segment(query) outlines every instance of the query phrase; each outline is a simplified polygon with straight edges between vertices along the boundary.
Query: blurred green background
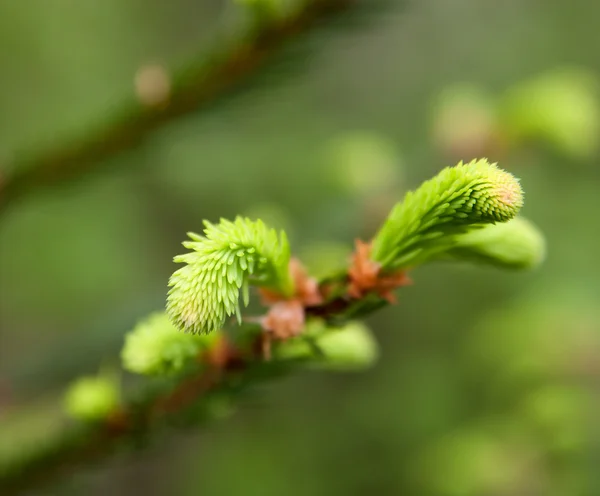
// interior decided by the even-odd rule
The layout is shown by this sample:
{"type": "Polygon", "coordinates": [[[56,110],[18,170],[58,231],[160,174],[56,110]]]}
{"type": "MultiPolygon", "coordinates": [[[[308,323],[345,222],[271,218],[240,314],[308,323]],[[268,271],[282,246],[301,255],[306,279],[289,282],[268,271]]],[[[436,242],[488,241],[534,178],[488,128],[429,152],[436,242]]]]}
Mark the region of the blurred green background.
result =
{"type": "MultiPolygon", "coordinates": [[[[15,442],[8,433],[44,431],[57,422],[57,397],[70,379],[115,362],[125,333],[142,316],[164,306],[166,283],[187,230],[201,230],[201,220],[248,214],[288,229],[294,249],[315,270],[342,262],[355,237],[369,238],[394,201],[445,166],[484,154],[521,178],[527,196],[523,213],[545,232],[548,242],[547,261],[532,273],[507,273],[485,268],[435,265],[413,272],[414,286],[402,289],[397,306],[383,310],[369,321],[382,346],[381,361],[367,373],[343,375],[307,372],[266,387],[257,399],[241,405],[234,417],[166,439],[136,457],[118,457],[35,494],[262,495],[584,496],[600,494],[596,389],[600,380],[600,230],[597,217],[600,170],[598,163],[600,5],[588,0],[442,0],[398,1],[364,25],[347,32],[321,28],[286,48],[246,91],[164,125],[136,147],[104,161],[83,177],[33,190],[13,201],[0,215],[0,451],[15,442]],[[291,58],[297,67],[285,77],[291,58]]],[[[160,63],[168,72],[207,53],[222,30],[233,32],[240,6],[218,0],[27,0],[0,0],[0,174],[10,177],[25,157],[87,137],[135,97],[135,76],[141,67],[160,63]]]]}

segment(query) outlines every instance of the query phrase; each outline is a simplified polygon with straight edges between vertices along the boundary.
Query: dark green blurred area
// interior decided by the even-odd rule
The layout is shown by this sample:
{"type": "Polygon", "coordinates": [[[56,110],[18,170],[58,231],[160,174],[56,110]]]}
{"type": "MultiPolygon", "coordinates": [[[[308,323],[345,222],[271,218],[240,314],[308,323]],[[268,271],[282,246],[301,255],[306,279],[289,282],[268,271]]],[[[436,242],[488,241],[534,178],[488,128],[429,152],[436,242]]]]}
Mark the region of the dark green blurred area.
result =
{"type": "MultiPolygon", "coordinates": [[[[85,177],[34,191],[18,199],[0,216],[0,425],[0,451],[14,441],[7,432],[50,429],[57,408],[53,399],[72,378],[115,362],[125,333],[138,319],[164,305],[166,283],[186,232],[201,230],[201,221],[245,213],[287,228],[295,251],[318,269],[330,257],[334,265],[356,237],[369,238],[391,205],[407,190],[453,162],[434,135],[434,103],[441,91],[458,83],[472,83],[499,94],[527,79],[565,67],[576,67],[599,80],[600,6],[590,1],[400,1],[362,28],[345,33],[323,28],[306,40],[310,48],[298,55],[292,46],[246,91],[203,112],[192,112],[151,134],[141,146],[103,162],[85,177]],[[286,57],[304,57],[287,78],[286,57]],[[34,412],[12,425],[18,407],[34,412]]],[[[600,379],[600,231],[597,216],[600,169],[595,148],[580,154],[541,142],[489,157],[522,179],[527,198],[523,213],[543,230],[549,243],[546,264],[532,273],[508,273],[480,267],[429,266],[412,273],[415,285],[401,290],[399,303],[369,320],[382,346],[381,361],[368,373],[345,375],[306,373],[272,385],[251,402],[242,404],[234,417],[176,436],[133,458],[120,458],[82,472],[60,485],[38,494],[366,495],[515,496],[600,495],[597,390],[600,379]]],[[[119,104],[134,96],[134,76],[141,66],[158,62],[170,69],[205,53],[220,27],[232,24],[236,6],[213,0],[141,1],[0,0],[0,174],[10,174],[21,155],[85,136],[119,110],[119,104]]]]}

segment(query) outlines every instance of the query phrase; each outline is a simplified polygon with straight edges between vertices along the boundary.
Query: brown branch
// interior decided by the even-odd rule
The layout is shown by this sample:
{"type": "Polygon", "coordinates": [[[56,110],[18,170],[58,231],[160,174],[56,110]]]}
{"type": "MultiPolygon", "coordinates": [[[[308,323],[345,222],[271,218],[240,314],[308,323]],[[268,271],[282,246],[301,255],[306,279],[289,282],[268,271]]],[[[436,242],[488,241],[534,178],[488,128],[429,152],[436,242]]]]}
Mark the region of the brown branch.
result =
{"type": "MultiPolygon", "coordinates": [[[[0,492],[3,496],[14,495],[51,482],[91,463],[106,457],[128,443],[132,446],[162,425],[168,424],[196,403],[207,402],[207,394],[228,390],[232,378],[245,374],[247,382],[251,380],[252,370],[264,365],[258,346],[253,346],[243,354],[232,344],[223,340],[218,342],[208,355],[199,357],[205,366],[198,371],[180,379],[170,389],[151,392],[140,401],[133,400],[121,407],[102,422],[86,426],[79,424],[67,426],[57,434],[53,444],[10,466],[0,477],[0,492]]],[[[282,364],[272,364],[273,370],[277,366],[282,364]]]]}
{"type": "MultiPolygon", "coordinates": [[[[141,402],[132,401],[111,414],[105,421],[80,431],[76,428],[59,433],[55,443],[47,450],[34,453],[30,459],[22,460],[4,476],[0,475],[0,493],[6,496],[49,482],[76,469],[81,466],[103,458],[125,444],[135,445],[135,441],[155,431],[158,426],[171,423],[195,405],[206,403],[212,393],[226,392],[233,387],[237,391],[247,385],[279,375],[282,368],[291,364],[284,361],[265,359],[264,337],[273,338],[268,328],[253,326],[250,342],[242,336],[236,344],[223,337],[216,341],[212,348],[198,358],[200,369],[189,375],[179,379],[170,389],[152,392],[141,402]]],[[[361,293],[360,298],[353,297],[348,291],[356,282],[351,275],[345,274],[318,285],[303,270],[297,261],[293,260],[290,265],[296,281],[296,293],[287,300],[280,300],[281,296],[265,291],[262,298],[276,306],[284,301],[298,302],[307,316],[317,316],[331,322],[369,313],[390,302],[376,293],[379,287],[378,281],[384,284],[387,292],[390,288],[390,276],[383,274],[369,274],[369,283],[374,291],[361,293]]],[[[349,271],[353,273],[364,252],[355,256],[349,271]]],[[[395,279],[398,287],[404,284],[405,278],[397,273],[395,279]]],[[[279,340],[289,338],[278,335],[279,340]]]]}
{"type": "Polygon", "coordinates": [[[92,135],[72,144],[62,145],[22,159],[11,164],[12,173],[0,178],[0,209],[30,190],[85,173],[94,165],[105,159],[136,146],[144,140],[150,132],[179,116],[204,107],[237,88],[268,61],[285,43],[310,30],[323,21],[333,17],[351,7],[358,0],[305,0],[301,7],[283,17],[265,21],[258,28],[243,36],[227,49],[220,49],[214,57],[183,69],[169,81],[169,76],[158,68],[148,68],[146,75],[153,83],[148,88],[141,77],[138,81],[138,97],[123,104],[117,116],[100,128],[92,135]]]}

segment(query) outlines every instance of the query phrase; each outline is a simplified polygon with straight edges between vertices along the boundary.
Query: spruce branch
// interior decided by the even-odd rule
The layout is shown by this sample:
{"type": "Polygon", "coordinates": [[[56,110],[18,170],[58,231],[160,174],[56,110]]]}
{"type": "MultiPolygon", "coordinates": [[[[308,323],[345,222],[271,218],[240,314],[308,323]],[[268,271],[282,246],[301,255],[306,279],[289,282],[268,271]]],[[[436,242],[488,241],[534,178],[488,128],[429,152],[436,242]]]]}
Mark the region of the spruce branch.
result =
{"type": "MultiPolygon", "coordinates": [[[[260,343],[261,328],[254,324],[244,324],[235,341],[221,336],[188,362],[183,372],[172,378],[155,378],[146,387],[144,391],[128,398],[110,411],[105,410],[106,402],[88,401],[83,416],[78,416],[80,422],[69,424],[29,450],[0,465],[0,495],[9,496],[46,484],[81,468],[122,451],[133,450],[144,445],[165,430],[200,425],[219,416],[223,405],[231,404],[263,382],[271,381],[305,365],[335,370],[356,370],[370,365],[377,356],[376,344],[367,328],[359,323],[349,324],[347,335],[344,328],[331,329],[314,321],[305,340],[279,344],[275,349],[275,360],[264,361],[260,343]],[[103,412],[105,416],[87,415],[91,408],[95,414],[103,412]]],[[[173,334],[193,339],[210,337],[179,333],[173,329],[173,334]]],[[[154,322],[161,326],[164,321],[155,316],[154,322]]],[[[152,320],[143,323],[147,330],[152,320]]],[[[82,410],[76,409],[72,413],[79,414],[82,410]]],[[[91,396],[88,390],[83,396],[91,396]]]]}
{"type": "Polygon", "coordinates": [[[241,27],[236,37],[227,43],[220,42],[212,51],[169,75],[162,69],[153,70],[152,74],[158,78],[162,90],[156,94],[154,90],[148,95],[140,93],[116,106],[119,110],[107,120],[90,126],[91,134],[57,146],[37,152],[16,152],[16,158],[10,165],[10,169],[0,177],[0,209],[29,191],[87,173],[102,161],[139,145],[152,131],[181,116],[196,110],[208,110],[222,98],[238,90],[257,72],[264,69],[268,62],[288,43],[322,26],[324,22],[330,23],[342,14],[356,11],[358,16],[362,14],[360,7],[382,3],[384,1],[346,0],[302,0],[293,8],[285,9],[276,16],[265,16],[251,26],[241,27]]]}
{"type": "Polygon", "coordinates": [[[80,464],[102,459],[121,448],[137,447],[165,428],[198,425],[216,416],[253,386],[304,366],[351,371],[369,366],[378,357],[377,343],[360,319],[394,301],[392,291],[409,283],[403,267],[441,258],[462,259],[520,268],[532,267],[531,260],[541,261],[543,245],[526,222],[512,221],[522,205],[522,191],[516,178],[483,159],[445,169],[396,206],[372,242],[357,242],[356,250],[346,270],[317,281],[308,275],[297,260],[290,257],[290,248],[284,233],[279,234],[257,221],[241,218],[216,224],[205,223],[204,237],[193,233],[184,245],[192,251],[175,259],[186,264],[172,275],[166,314],[157,314],[141,321],[126,338],[122,354],[124,368],[135,373],[160,376],[150,379],[142,393],[117,403],[118,395],[102,380],[79,381],[69,393],[70,413],[82,421],[56,433],[51,439],[0,468],[0,493],[13,494],[76,469],[80,464]],[[221,329],[228,315],[239,313],[238,294],[250,285],[258,287],[268,311],[263,317],[248,319],[234,332],[221,329]],[[506,223],[505,231],[492,231],[506,223]],[[520,236],[522,243],[511,239],[520,236]]]}

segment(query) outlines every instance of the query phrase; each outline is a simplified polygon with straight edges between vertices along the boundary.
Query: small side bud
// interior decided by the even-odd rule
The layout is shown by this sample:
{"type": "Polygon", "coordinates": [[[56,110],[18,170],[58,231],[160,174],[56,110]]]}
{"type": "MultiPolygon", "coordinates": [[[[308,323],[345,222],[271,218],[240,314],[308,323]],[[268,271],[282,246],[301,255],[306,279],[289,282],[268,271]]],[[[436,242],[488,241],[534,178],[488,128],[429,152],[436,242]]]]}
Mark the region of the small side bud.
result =
{"type": "Polygon", "coordinates": [[[98,421],[104,419],[118,407],[120,395],[118,384],[116,378],[106,375],[93,376],[83,377],[75,381],[68,389],[65,396],[64,403],[66,412],[72,417],[79,420],[90,421],[98,421]]]}
{"type": "Polygon", "coordinates": [[[377,343],[370,331],[365,325],[357,321],[353,321],[340,328],[328,328],[319,321],[311,321],[301,336],[280,343],[276,351],[276,356],[281,359],[296,360],[305,360],[311,368],[345,371],[365,369],[373,365],[378,358],[379,352],[377,343]]]}
{"type": "Polygon", "coordinates": [[[149,375],[172,374],[179,372],[205,349],[207,349],[221,334],[217,332],[200,336],[183,333],[177,330],[165,313],[156,313],[138,323],[132,331],[126,336],[124,346],[121,353],[122,362],[125,369],[133,373],[149,375]]]}
{"type": "Polygon", "coordinates": [[[522,418],[542,437],[552,450],[561,453],[580,453],[590,446],[590,439],[585,417],[593,410],[593,392],[582,387],[555,385],[543,387],[529,394],[524,400],[521,408],[522,418]]]}
{"type": "Polygon", "coordinates": [[[371,332],[365,325],[358,321],[354,321],[347,324],[342,329],[331,330],[327,333],[317,340],[317,346],[325,357],[317,364],[321,368],[333,369],[340,370],[358,370],[367,368],[373,365],[378,358],[379,354],[378,345],[371,332]]]}
{"type": "Polygon", "coordinates": [[[536,475],[535,466],[528,464],[537,453],[533,445],[517,437],[511,432],[509,423],[495,425],[482,422],[465,429],[457,430],[442,437],[427,447],[415,458],[413,470],[424,492],[428,494],[454,495],[529,494],[529,486],[521,487],[517,483],[524,479],[518,476],[523,473],[523,465],[528,467],[528,474],[536,475]],[[431,473],[439,474],[435,477],[431,477],[431,473]]]}
{"type": "Polygon", "coordinates": [[[366,197],[383,194],[398,185],[402,171],[399,155],[392,143],[379,135],[365,132],[353,132],[341,136],[331,142],[325,157],[327,164],[325,171],[329,175],[332,185],[350,194],[366,197]]]}
{"type": "Polygon", "coordinates": [[[561,69],[539,75],[516,85],[508,91],[501,104],[500,113],[504,130],[509,140],[517,144],[530,141],[541,141],[549,144],[564,154],[577,158],[585,158],[591,156],[598,148],[598,141],[597,137],[600,132],[600,102],[597,82],[593,75],[579,69],[561,69]]]}
{"type": "Polygon", "coordinates": [[[432,133],[434,142],[445,155],[455,158],[486,155],[498,146],[496,109],[494,98],[481,87],[466,83],[445,88],[437,97],[434,108],[434,117],[432,133]]]}

